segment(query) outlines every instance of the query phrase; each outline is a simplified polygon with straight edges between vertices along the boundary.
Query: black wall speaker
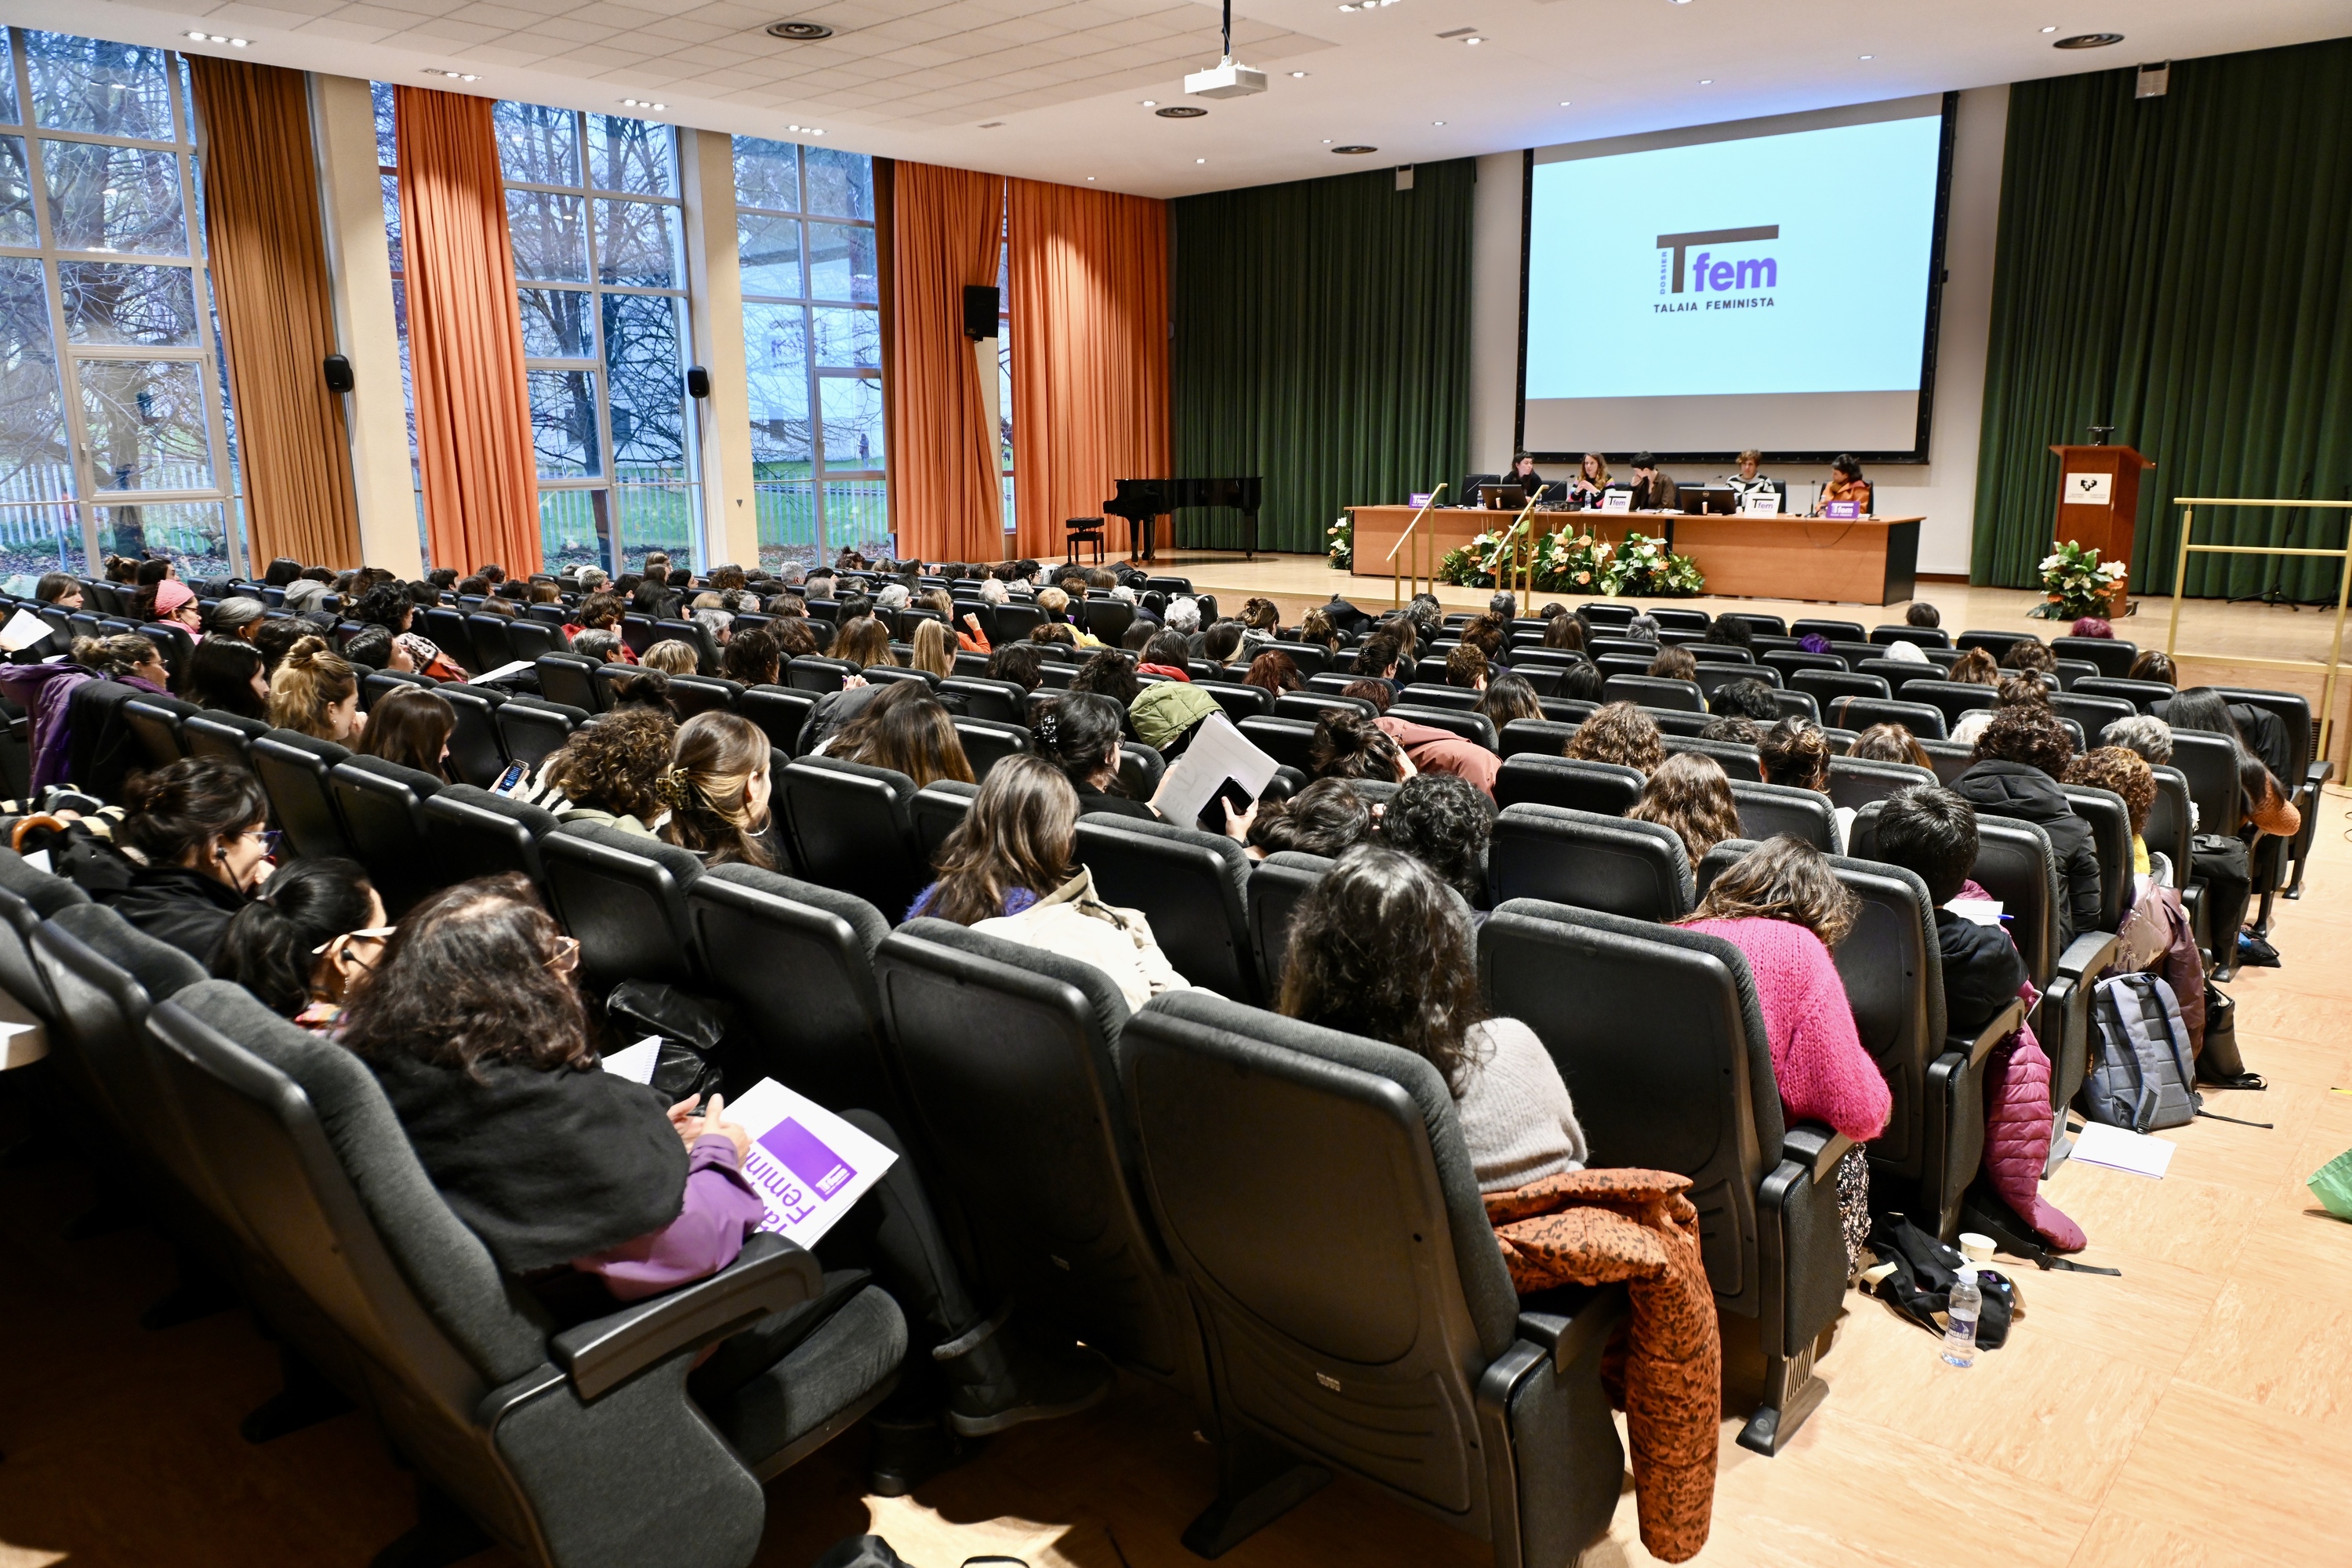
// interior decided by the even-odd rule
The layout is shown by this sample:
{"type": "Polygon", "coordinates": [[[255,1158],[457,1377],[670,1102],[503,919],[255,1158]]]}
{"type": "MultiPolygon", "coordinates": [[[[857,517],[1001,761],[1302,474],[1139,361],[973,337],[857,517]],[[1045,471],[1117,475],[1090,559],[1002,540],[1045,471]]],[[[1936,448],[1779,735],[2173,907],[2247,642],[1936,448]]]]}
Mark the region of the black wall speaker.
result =
{"type": "Polygon", "coordinates": [[[967,338],[976,341],[997,337],[1000,328],[1000,304],[998,289],[992,285],[981,286],[964,286],[963,292],[964,332],[967,338]]]}
{"type": "Polygon", "coordinates": [[[334,354],[325,357],[322,367],[325,383],[331,393],[344,394],[352,391],[355,385],[355,377],[348,357],[341,354],[334,354]]]}
{"type": "Polygon", "coordinates": [[[687,370],[685,377],[686,388],[690,397],[699,400],[709,397],[710,387],[710,379],[707,368],[695,364],[687,370]]]}

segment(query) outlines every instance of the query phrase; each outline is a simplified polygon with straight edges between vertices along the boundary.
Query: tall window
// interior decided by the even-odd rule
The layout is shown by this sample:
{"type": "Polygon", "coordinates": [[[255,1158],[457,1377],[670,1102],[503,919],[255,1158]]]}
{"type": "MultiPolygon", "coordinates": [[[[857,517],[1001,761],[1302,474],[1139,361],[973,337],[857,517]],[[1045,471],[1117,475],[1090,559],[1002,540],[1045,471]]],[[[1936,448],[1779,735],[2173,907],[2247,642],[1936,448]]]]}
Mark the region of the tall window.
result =
{"type": "MultiPolygon", "coordinates": [[[[433,565],[429,534],[425,520],[417,444],[404,271],[402,216],[400,207],[394,89],[388,83],[373,82],[372,90],[383,207],[386,227],[412,485],[421,560],[433,565]]],[[[450,563],[460,570],[471,570],[472,563],[450,563]]]]}
{"type": "Polygon", "coordinates": [[[695,434],[683,377],[688,334],[677,156],[672,127],[654,121],[501,101],[495,111],[520,292],[538,472],[542,545],[546,570],[596,563],[616,572],[638,569],[648,551],[662,550],[679,564],[695,564],[699,506],[695,434]]]}
{"type": "Polygon", "coordinates": [[[98,552],[170,554],[190,577],[229,574],[242,555],[232,429],[203,247],[194,137],[184,66],[169,51],[35,31],[0,30],[0,573],[86,569],[98,552]]]}
{"type": "MultiPolygon", "coordinates": [[[[997,283],[1000,306],[997,331],[998,426],[1003,528],[1009,540],[1016,530],[1015,474],[1012,367],[1013,354],[1013,326],[1010,310],[1009,268],[1009,210],[1000,237],[1000,264],[997,283]]],[[[1017,554],[1008,542],[1007,554],[1017,554]]]]}
{"type": "Polygon", "coordinates": [[[761,564],[772,569],[786,562],[827,559],[845,546],[876,557],[894,552],[887,511],[879,300],[871,159],[836,150],[737,136],[734,141],[738,231],[761,564]]]}

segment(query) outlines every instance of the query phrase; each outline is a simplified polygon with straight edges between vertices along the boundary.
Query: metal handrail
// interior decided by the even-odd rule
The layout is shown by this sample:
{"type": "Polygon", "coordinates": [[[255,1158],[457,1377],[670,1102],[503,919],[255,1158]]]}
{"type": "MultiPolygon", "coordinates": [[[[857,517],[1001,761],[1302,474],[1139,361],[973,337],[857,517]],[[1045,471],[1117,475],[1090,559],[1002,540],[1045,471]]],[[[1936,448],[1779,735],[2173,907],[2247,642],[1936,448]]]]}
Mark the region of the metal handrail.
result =
{"type": "Polygon", "coordinates": [[[2168,657],[2200,658],[2264,668],[2324,670],[2317,756],[2333,760],[2335,711],[2341,674],[2347,602],[2352,602],[2352,542],[2340,549],[2196,544],[2191,543],[2196,506],[2352,510],[2352,500],[2186,497],[2174,500],[2183,512],[2166,649],[2168,657]],[[2191,553],[2323,557],[2342,560],[2330,657],[2327,660],[2271,658],[2231,653],[2179,652],[2177,646],[2187,559],[2191,553]]]}

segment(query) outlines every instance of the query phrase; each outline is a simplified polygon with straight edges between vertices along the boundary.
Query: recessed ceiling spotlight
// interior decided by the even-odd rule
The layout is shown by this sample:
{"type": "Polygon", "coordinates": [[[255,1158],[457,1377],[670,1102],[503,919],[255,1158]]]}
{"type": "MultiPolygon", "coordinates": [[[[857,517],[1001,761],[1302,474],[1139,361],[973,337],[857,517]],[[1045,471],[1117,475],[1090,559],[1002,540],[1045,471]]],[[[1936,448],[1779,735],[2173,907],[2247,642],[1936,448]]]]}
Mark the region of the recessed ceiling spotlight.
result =
{"type": "Polygon", "coordinates": [[[2109,47],[2123,42],[2125,36],[2115,32],[2094,32],[2060,38],[2054,41],[2053,47],[2062,49],[2085,49],[2109,47]]]}
{"type": "Polygon", "coordinates": [[[815,41],[833,37],[834,29],[828,26],[814,22],[786,20],[770,25],[765,30],[769,36],[790,41],[815,41]]]}
{"type": "Polygon", "coordinates": [[[1713,85],[1713,79],[1700,79],[1697,85],[1713,85]]]}
{"type": "Polygon", "coordinates": [[[1440,120],[1433,122],[1434,126],[1443,127],[1447,123],[1444,121],[1440,120]]]}
{"type": "Polygon", "coordinates": [[[1874,59],[1874,55],[1869,54],[1864,54],[1858,57],[1860,60],[1868,61],[1874,59]]]}
{"type": "Polygon", "coordinates": [[[227,40],[231,47],[241,48],[247,47],[248,40],[239,37],[232,37],[227,40]]]}
{"type": "Polygon", "coordinates": [[[1206,161],[1204,157],[1196,157],[1196,164],[1205,164],[1206,161]]]}
{"type": "Polygon", "coordinates": [[[191,41],[207,41],[209,35],[200,30],[187,32],[184,36],[191,41]]]}
{"type": "Polygon", "coordinates": [[[1465,45],[1472,46],[1479,45],[1484,41],[1482,37],[1475,36],[1464,39],[1465,45]]]}
{"type": "Polygon", "coordinates": [[[1323,144],[1328,146],[1332,144],[1333,139],[1323,139],[1323,144]]]}
{"type": "Polygon", "coordinates": [[[1157,107],[1157,100],[1141,100],[1140,106],[1148,108],[1153,108],[1157,107]]]}
{"type": "Polygon", "coordinates": [[[1346,144],[1333,147],[1332,151],[1339,155],[1357,155],[1372,153],[1379,150],[1374,146],[1362,144],[1346,144]]]}
{"type": "Polygon", "coordinates": [[[433,68],[425,68],[424,74],[438,76],[446,79],[471,82],[480,79],[479,73],[467,73],[433,68]]]}
{"type": "Polygon", "coordinates": [[[1354,13],[1359,7],[1353,4],[1341,4],[1338,8],[1340,12],[1354,13]]]}
{"type": "Polygon", "coordinates": [[[1563,108],[1571,106],[1571,100],[1559,100],[1559,106],[1563,108]]]}
{"type": "Polygon", "coordinates": [[[2045,26],[2040,29],[2042,34],[2046,35],[2052,34],[2057,32],[2057,27],[2054,26],[2045,26]]]}
{"type": "Polygon", "coordinates": [[[1087,181],[1089,183],[1095,182],[1096,176],[1086,176],[1087,181]]]}
{"type": "Polygon", "coordinates": [[[1180,104],[1160,108],[1155,112],[1157,117],[1184,120],[1204,117],[1208,110],[1197,105],[1180,104]]]}
{"type": "Polygon", "coordinates": [[[1302,79],[1307,78],[1309,73],[1303,70],[1296,70],[1289,73],[1293,79],[1302,79]]]}

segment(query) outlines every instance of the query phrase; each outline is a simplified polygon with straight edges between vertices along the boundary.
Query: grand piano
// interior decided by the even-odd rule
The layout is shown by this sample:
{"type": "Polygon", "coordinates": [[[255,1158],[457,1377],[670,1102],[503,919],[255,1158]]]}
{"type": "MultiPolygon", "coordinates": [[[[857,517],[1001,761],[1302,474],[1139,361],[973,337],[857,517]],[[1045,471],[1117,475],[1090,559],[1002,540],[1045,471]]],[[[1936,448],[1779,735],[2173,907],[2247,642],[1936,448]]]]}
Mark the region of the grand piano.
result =
{"type": "Polygon", "coordinates": [[[1229,507],[1243,512],[1245,552],[1253,560],[1257,541],[1257,514],[1262,503],[1263,479],[1258,478],[1118,479],[1118,495],[1102,504],[1104,515],[1123,517],[1130,522],[1129,559],[1152,561],[1157,520],[1179,508],[1202,506],[1229,507]]]}

